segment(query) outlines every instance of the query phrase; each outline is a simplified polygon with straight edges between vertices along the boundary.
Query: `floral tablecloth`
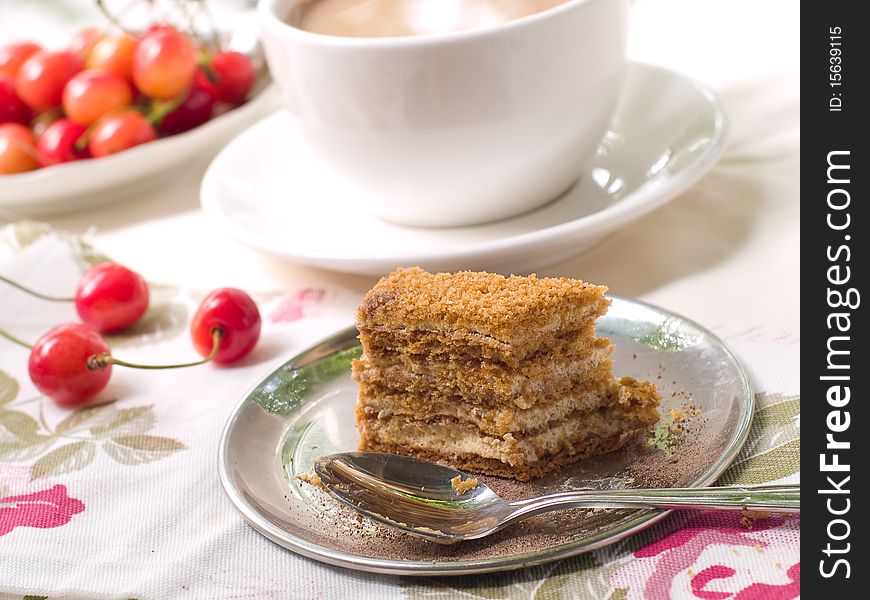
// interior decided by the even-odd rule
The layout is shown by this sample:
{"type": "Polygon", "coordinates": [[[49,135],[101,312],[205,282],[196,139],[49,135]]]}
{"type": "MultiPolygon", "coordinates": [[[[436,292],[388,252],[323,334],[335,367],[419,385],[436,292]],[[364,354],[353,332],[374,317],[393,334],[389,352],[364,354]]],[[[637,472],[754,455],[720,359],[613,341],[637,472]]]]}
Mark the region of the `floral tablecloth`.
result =
{"type": "MultiPolygon", "coordinates": [[[[112,383],[99,399],[108,402],[72,412],[56,407],[33,387],[26,373],[27,350],[6,343],[0,349],[0,591],[68,597],[204,598],[267,597],[421,597],[466,595],[488,598],[534,597],[645,598],[692,597],[704,599],[792,599],[799,591],[799,517],[773,517],[741,524],[741,513],[682,513],[633,538],[591,554],[515,574],[419,580],[362,575],[319,565],[274,546],[247,527],[224,496],[217,479],[215,457],[219,434],[230,410],[253,381],[317,338],[346,324],[359,295],[344,289],[304,288],[258,295],[265,322],[262,340],[253,354],[231,369],[209,365],[172,372],[144,372],[115,368],[112,383]]],[[[794,335],[760,327],[736,329],[722,325],[715,328],[752,369],[759,407],[750,439],[739,459],[722,478],[723,484],[795,480],[799,465],[799,400],[787,383],[795,378],[800,346],[794,335]]],[[[63,296],[74,288],[83,269],[105,258],[87,242],[36,223],[22,222],[5,227],[0,236],[0,272],[36,289],[63,296]]],[[[192,357],[186,323],[201,294],[181,286],[153,284],[153,303],[145,319],[129,332],[108,338],[116,356],[142,363],[182,362],[192,357]]],[[[8,287],[0,289],[1,326],[30,341],[54,324],[75,320],[71,305],[42,302],[8,287]]]]}
{"type": "MultiPolygon", "coordinates": [[[[142,272],[152,284],[154,307],[135,331],[110,340],[119,357],[140,362],[186,361],[193,357],[185,325],[203,291],[230,284],[253,292],[264,314],[263,339],[254,353],[233,368],[199,367],[165,374],[118,369],[103,397],[109,404],[74,412],[57,409],[28,382],[25,350],[0,340],[0,598],[527,598],[787,600],[800,595],[799,517],[762,518],[749,530],[737,515],[712,512],[678,514],[634,537],[590,554],[514,573],[448,578],[401,578],[345,571],[304,559],[269,542],[244,523],[221,489],[216,468],[217,439],[230,411],[250,385],[299,350],[351,322],[353,309],[373,279],[328,273],[290,265],[231,242],[214,229],[197,207],[197,188],[207,156],[165,186],[131,202],[48,219],[54,228],[20,221],[21,215],[0,215],[13,223],[0,230],[0,272],[49,293],[69,294],[83,269],[103,253],[142,272]]],[[[749,370],[759,406],[749,444],[721,482],[797,481],[799,476],[799,125],[797,9],[789,2],[639,0],[633,5],[630,55],[698,77],[721,93],[732,122],[731,141],[721,162],[701,182],[672,203],[617,234],[588,254],[540,273],[573,276],[608,284],[615,294],[640,298],[690,317],[718,333],[735,351],[749,370]]],[[[78,0],[29,3],[0,0],[0,42],[27,33],[52,35],[89,15],[78,0]]],[[[31,341],[53,324],[75,319],[72,307],[35,300],[0,286],[0,325],[31,341]]]]}

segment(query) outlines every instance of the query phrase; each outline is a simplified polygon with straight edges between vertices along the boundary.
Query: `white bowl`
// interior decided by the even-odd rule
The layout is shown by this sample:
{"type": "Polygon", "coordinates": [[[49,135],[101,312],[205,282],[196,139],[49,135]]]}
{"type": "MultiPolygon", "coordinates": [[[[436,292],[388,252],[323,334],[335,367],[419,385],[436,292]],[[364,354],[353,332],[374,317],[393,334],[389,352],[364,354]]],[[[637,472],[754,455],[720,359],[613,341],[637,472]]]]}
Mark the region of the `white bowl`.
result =
{"type": "Polygon", "coordinates": [[[276,108],[277,100],[273,88],[268,87],[257,93],[245,104],[221,115],[192,130],[135,147],[108,157],[71,162],[13,175],[0,175],[0,216],[7,219],[75,211],[91,207],[120,201],[133,196],[147,188],[165,182],[171,173],[189,166],[192,158],[215,153],[236,133],[276,108]]]}

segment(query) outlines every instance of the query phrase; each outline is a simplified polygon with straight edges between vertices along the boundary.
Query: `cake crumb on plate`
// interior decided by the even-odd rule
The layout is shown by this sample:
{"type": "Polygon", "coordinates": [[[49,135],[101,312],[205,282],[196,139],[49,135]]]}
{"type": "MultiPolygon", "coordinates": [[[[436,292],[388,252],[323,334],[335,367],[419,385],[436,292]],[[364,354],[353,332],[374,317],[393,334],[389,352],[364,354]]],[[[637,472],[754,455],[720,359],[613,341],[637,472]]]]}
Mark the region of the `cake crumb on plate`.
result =
{"type": "Polygon", "coordinates": [[[478,485],[478,480],[475,478],[468,478],[463,480],[461,475],[458,475],[450,480],[451,485],[458,495],[476,488],[478,485]]]}
{"type": "Polygon", "coordinates": [[[772,515],[767,511],[760,511],[744,509],[742,512],[742,517],[739,523],[748,530],[752,530],[756,521],[768,518],[772,515]]]}
{"type": "Polygon", "coordinates": [[[296,475],[296,479],[318,488],[326,489],[322,482],[320,476],[313,472],[304,472],[296,475]]]}

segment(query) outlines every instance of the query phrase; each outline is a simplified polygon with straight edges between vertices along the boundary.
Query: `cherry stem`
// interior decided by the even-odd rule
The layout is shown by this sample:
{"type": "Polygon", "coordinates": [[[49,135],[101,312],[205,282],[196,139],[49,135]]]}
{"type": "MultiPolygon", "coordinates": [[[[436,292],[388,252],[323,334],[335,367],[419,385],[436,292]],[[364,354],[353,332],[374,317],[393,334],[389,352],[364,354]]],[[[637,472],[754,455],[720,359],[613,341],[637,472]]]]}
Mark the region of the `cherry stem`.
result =
{"type": "Polygon", "coordinates": [[[16,344],[28,349],[32,350],[32,346],[26,342],[15,336],[9,332],[2,328],[0,328],[0,336],[1,336],[16,344]]]}
{"type": "Polygon", "coordinates": [[[74,149],[78,152],[82,152],[88,148],[89,141],[94,129],[99,121],[97,121],[86,128],[86,130],[78,137],[74,143],[74,149]]]}
{"type": "Polygon", "coordinates": [[[58,302],[73,302],[74,298],[57,297],[46,295],[26,287],[4,276],[0,275],[0,281],[12,286],[31,295],[47,301],[58,302]]]}
{"type": "Polygon", "coordinates": [[[212,361],[216,355],[220,347],[220,343],[224,335],[224,330],[218,327],[216,327],[211,330],[213,344],[209,355],[201,360],[188,363],[165,365],[145,365],[123,361],[112,356],[106,352],[93,355],[87,359],[87,368],[90,370],[96,370],[101,369],[109,365],[115,365],[140,369],[157,370],[181,368],[196,366],[212,361]]]}
{"type": "Polygon", "coordinates": [[[220,77],[217,73],[211,66],[209,61],[209,57],[203,54],[198,58],[198,66],[200,70],[202,70],[205,76],[209,82],[216,85],[220,83],[220,77]]]}
{"type": "Polygon", "coordinates": [[[31,125],[44,124],[48,125],[59,119],[63,116],[63,109],[59,106],[47,110],[36,115],[31,121],[31,125]]]}
{"type": "Polygon", "coordinates": [[[188,90],[169,100],[155,100],[152,105],[151,110],[145,114],[146,120],[152,125],[160,125],[166,116],[181,106],[187,98],[190,92],[188,90]]]}

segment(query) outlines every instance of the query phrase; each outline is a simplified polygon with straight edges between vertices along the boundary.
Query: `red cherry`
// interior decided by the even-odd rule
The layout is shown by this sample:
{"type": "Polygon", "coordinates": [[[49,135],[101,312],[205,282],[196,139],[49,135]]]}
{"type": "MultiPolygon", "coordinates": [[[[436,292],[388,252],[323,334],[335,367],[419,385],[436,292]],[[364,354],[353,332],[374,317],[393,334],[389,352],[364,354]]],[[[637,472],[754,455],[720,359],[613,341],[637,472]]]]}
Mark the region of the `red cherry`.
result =
{"type": "Polygon", "coordinates": [[[35,138],[32,130],[25,125],[14,123],[7,123],[3,124],[0,124],[0,136],[13,138],[31,146],[35,144],[35,138]]]}
{"type": "Polygon", "coordinates": [[[25,42],[10,44],[0,48],[0,74],[4,74],[13,78],[17,76],[18,71],[23,63],[31,56],[41,50],[40,46],[34,43],[25,42]]]}
{"type": "Polygon", "coordinates": [[[120,34],[106,37],[95,44],[87,59],[87,68],[109,72],[124,78],[127,82],[132,82],[132,57],[139,42],[138,38],[128,33],[120,34]]]}
{"type": "Polygon", "coordinates": [[[18,123],[24,125],[28,124],[32,118],[32,110],[16,95],[14,80],[8,76],[0,72],[0,124],[9,122],[18,123]]]}
{"type": "Polygon", "coordinates": [[[110,378],[112,369],[111,365],[92,370],[88,368],[88,358],[94,355],[109,352],[109,348],[105,341],[96,330],[85,324],[76,323],[57,326],[46,333],[33,346],[28,363],[30,378],[40,391],[51,398],[60,406],[71,408],[83,406],[107,385],[110,378]]]}
{"type": "Polygon", "coordinates": [[[67,84],[63,92],[63,107],[67,117],[76,122],[89,126],[107,114],[116,112],[127,107],[132,101],[132,93],[129,83],[124,79],[112,73],[90,69],[77,73],[67,84]]]}
{"type": "Polygon", "coordinates": [[[254,347],[259,338],[261,326],[261,317],[256,304],[248,294],[235,288],[223,288],[210,292],[200,305],[191,322],[191,336],[196,351],[203,356],[209,356],[213,346],[212,331],[219,328],[223,333],[219,345],[219,349],[213,360],[218,363],[230,363],[248,354],[254,347]]]}
{"type": "Polygon", "coordinates": [[[171,99],[187,91],[193,83],[196,67],[196,51],[190,39],[184,35],[172,29],[161,29],[144,35],[132,55],[132,77],[137,89],[148,97],[158,99],[171,99]]]}
{"type": "Polygon", "coordinates": [[[102,263],[90,268],[83,276],[75,293],[75,307],[80,318],[86,323],[104,333],[114,332],[131,326],[146,312],[149,304],[149,289],[146,282],[139,274],[115,263],[102,263]]]}
{"type": "Polygon", "coordinates": [[[187,97],[175,110],[165,116],[160,123],[160,130],[163,135],[172,135],[187,131],[205,123],[212,117],[214,105],[214,97],[197,83],[195,83],[187,97]]]}
{"type": "Polygon", "coordinates": [[[212,94],[216,100],[237,105],[244,103],[255,81],[256,75],[253,65],[247,56],[237,52],[228,51],[215,53],[208,65],[217,80],[213,83],[201,70],[197,74],[197,83],[212,94]]]}
{"type": "Polygon", "coordinates": [[[88,145],[92,157],[101,157],[116,153],[157,139],[157,134],[153,127],[144,116],[133,110],[128,110],[118,113],[106,115],[93,126],[88,145]]]}
{"type": "Polygon", "coordinates": [[[33,132],[27,127],[17,123],[5,123],[0,126],[0,175],[27,172],[38,168],[39,165],[33,132]]]}
{"type": "Polygon", "coordinates": [[[48,166],[90,157],[87,148],[77,149],[76,144],[86,132],[86,127],[67,119],[59,119],[47,127],[37,140],[36,146],[41,166],[48,166]]]}
{"type": "Polygon", "coordinates": [[[77,73],[83,69],[83,62],[77,55],[71,52],[51,52],[41,51],[28,58],[21,67],[18,72],[16,80],[16,94],[36,112],[44,111],[60,105],[64,88],[69,80],[77,73]]]}

